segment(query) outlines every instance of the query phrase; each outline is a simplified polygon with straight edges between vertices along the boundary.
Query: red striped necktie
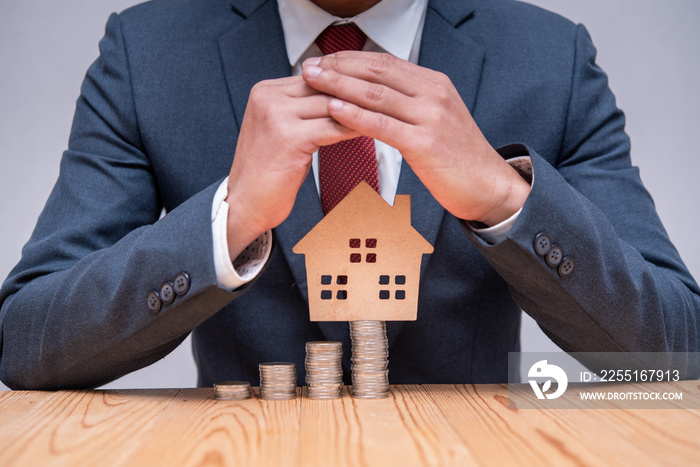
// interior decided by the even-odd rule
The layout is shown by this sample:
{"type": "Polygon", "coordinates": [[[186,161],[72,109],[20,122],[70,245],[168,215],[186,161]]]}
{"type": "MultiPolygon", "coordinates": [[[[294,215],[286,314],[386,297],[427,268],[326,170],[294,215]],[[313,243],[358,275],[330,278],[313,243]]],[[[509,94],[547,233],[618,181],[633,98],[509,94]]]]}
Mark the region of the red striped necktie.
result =
{"type": "MultiPolygon", "coordinates": [[[[331,210],[354,188],[363,180],[379,192],[376,152],[373,138],[363,136],[340,142],[332,145],[319,147],[319,176],[322,207],[325,215],[331,210]]],[[[316,43],[324,55],[330,54],[345,50],[362,50],[367,36],[353,23],[348,23],[341,25],[328,27],[316,38],[316,43]]]]}

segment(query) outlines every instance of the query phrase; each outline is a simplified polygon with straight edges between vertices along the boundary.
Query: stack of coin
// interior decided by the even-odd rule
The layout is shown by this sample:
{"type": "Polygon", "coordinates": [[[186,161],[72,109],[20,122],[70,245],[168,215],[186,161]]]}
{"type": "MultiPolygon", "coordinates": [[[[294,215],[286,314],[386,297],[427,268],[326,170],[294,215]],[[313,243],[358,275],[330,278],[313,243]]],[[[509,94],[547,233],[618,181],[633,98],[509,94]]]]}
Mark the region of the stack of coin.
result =
{"type": "Polygon", "coordinates": [[[309,399],[335,399],[342,396],[343,383],[342,376],[342,342],[320,341],[306,343],[306,358],[305,362],[306,376],[306,383],[307,387],[306,394],[309,399]]]}
{"type": "Polygon", "coordinates": [[[229,382],[215,383],[214,385],[215,395],[215,399],[220,400],[243,400],[251,398],[251,386],[249,382],[239,381],[227,381],[229,382]]]}
{"type": "Polygon", "coordinates": [[[290,400],[296,398],[296,368],[294,363],[280,362],[273,362],[271,363],[262,363],[259,365],[260,373],[260,398],[267,400],[290,400]]]}
{"type": "Polygon", "coordinates": [[[352,397],[357,398],[376,399],[388,397],[389,391],[388,368],[388,342],[385,323],[380,321],[355,321],[350,323],[350,334],[352,342],[352,367],[352,397]]]}

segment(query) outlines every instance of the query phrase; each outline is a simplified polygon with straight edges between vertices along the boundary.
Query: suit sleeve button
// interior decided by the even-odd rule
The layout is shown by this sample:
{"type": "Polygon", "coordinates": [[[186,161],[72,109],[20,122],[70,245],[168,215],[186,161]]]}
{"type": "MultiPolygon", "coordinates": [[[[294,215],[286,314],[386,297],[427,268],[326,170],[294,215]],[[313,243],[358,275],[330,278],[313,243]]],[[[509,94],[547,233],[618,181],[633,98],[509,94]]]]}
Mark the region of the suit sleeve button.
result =
{"type": "Polygon", "coordinates": [[[185,272],[180,272],[174,277],[173,281],[173,285],[175,293],[179,296],[181,296],[187,293],[190,287],[190,280],[189,275],[185,272]]]}
{"type": "Polygon", "coordinates": [[[534,243],[534,247],[535,251],[538,255],[543,256],[547,254],[550,250],[552,246],[552,240],[547,234],[543,233],[539,233],[535,238],[534,243]]]}
{"type": "Polygon", "coordinates": [[[554,245],[550,250],[545,257],[547,264],[552,267],[557,267],[561,262],[564,255],[563,249],[557,245],[554,245]]]}
{"type": "Polygon", "coordinates": [[[147,295],[146,299],[148,307],[151,312],[156,313],[160,310],[162,306],[162,302],[160,297],[157,292],[152,290],[147,295]]]}
{"type": "Polygon", "coordinates": [[[160,295],[161,299],[164,304],[169,304],[175,299],[175,293],[172,282],[167,281],[160,286],[160,295]]]}
{"type": "Polygon", "coordinates": [[[568,257],[564,257],[561,263],[558,268],[558,272],[561,277],[567,277],[572,273],[575,268],[575,262],[572,257],[566,256],[568,257]]]}

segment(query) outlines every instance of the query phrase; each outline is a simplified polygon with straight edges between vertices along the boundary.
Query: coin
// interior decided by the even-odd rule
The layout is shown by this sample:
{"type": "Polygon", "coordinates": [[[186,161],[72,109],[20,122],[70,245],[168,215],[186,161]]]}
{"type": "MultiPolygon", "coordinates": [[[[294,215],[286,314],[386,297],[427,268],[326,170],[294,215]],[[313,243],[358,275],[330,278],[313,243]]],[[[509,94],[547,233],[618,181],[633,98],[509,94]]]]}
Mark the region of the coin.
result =
{"type": "Polygon", "coordinates": [[[331,341],[314,341],[306,343],[306,357],[305,361],[306,377],[306,396],[310,399],[336,399],[342,396],[343,383],[342,378],[342,343],[331,341]]]}
{"type": "Polygon", "coordinates": [[[249,382],[241,381],[226,381],[228,382],[214,383],[214,397],[218,400],[243,400],[251,398],[251,386],[249,382]]]}
{"type": "Polygon", "coordinates": [[[296,386],[297,382],[296,375],[296,367],[294,363],[284,362],[270,362],[259,364],[260,378],[260,384],[259,393],[261,398],[267,400],[293,400],[296,396],[296,386]]]}
{"type": "Polygon", "coordinates": [[[352,373],[352,398],[377,399],[388,397],[389,391],[388,368],[388,342],[385,323],[380,321],[355,321],[350,323],[350,333],[352,344],[351,369],[352,373]]]}

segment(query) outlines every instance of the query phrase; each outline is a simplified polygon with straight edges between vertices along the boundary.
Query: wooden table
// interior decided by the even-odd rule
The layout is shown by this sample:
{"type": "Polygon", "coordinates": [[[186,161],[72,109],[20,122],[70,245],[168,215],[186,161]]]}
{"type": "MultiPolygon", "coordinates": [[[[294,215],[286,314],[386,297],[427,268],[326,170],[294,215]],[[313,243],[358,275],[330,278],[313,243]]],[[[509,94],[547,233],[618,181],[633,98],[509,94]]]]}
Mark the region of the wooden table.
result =
{"type": "MultiPolygon", "coordinates": [[[[293,401],[271,402],[255,398],[241,402],[213,400],[213,389],[174,389],[40,392],[0,392],[0,465],[100,465],[148,466],[207,465],[273,466],[416,465],[683,465],[700,463],[700,409],[660,410],[586,409],[570,410],[508,409],[507,385],[427,385],[393,387],[390,398],[382,400],[355,400],[346,395],[341,400],[315,401],[300,397],[293,401]]],[[[699,393],[698,381],[670,383],[673,388],[699,393]]],[[[656,383],[655,389],[665,388],[669,383],[656,383]]]]}

